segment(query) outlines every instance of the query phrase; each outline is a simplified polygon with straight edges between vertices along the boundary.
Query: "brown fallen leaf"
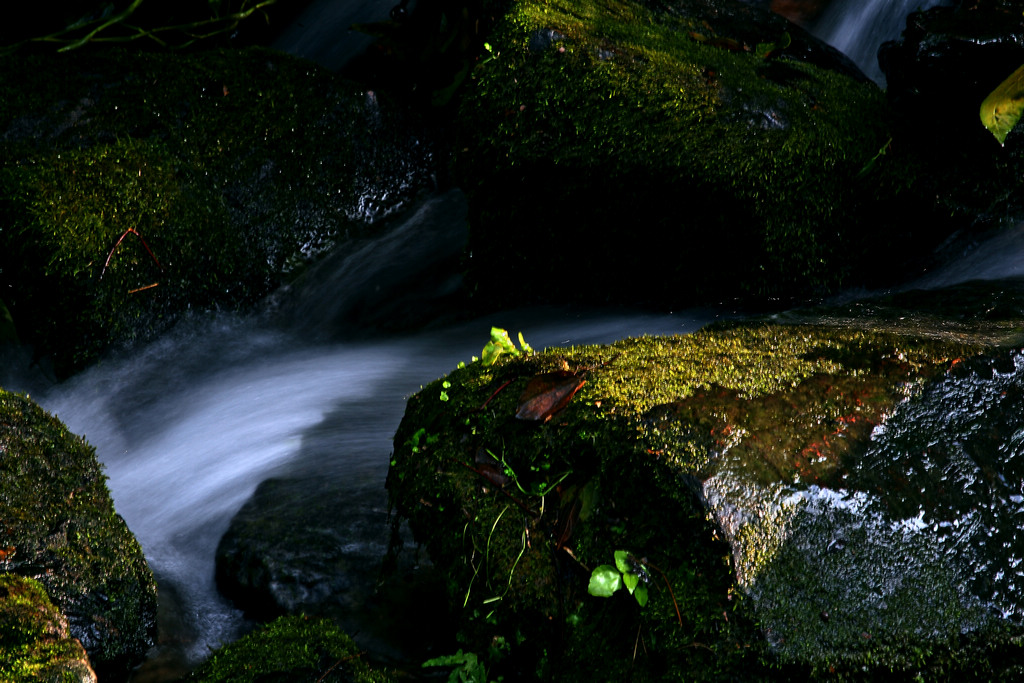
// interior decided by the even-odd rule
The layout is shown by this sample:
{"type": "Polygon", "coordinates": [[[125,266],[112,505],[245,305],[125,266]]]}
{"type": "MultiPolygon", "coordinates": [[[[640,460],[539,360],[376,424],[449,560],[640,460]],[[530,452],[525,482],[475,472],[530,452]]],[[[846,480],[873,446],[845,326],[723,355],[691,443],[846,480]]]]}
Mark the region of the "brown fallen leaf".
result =
{"type": "Polygon", "coordinates": [[[586,382],[585,375],[570,372],[566,370],[561,370],[538,375],[531,379],[520,398],[520,403],[516,413],[516,419],[546,422],[554,415],[566,407],[576,393],[586,382]]]}

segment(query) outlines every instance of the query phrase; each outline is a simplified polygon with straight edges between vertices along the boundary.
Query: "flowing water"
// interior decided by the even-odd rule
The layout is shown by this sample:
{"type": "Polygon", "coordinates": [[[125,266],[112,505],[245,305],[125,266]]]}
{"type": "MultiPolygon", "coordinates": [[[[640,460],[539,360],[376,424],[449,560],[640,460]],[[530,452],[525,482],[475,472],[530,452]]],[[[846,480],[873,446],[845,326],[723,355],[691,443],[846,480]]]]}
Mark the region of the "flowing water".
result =
{"type": "Polygon", "coordinates": [[[810,29],[812,33],[850,57],[869,78],[884,86],[885,79],[877,60],[878,49],[884,42],[897,39],[905,28],[907,15],[913,11],[922,10],[948,3],[943,0],[834,0],[810,29]]]}

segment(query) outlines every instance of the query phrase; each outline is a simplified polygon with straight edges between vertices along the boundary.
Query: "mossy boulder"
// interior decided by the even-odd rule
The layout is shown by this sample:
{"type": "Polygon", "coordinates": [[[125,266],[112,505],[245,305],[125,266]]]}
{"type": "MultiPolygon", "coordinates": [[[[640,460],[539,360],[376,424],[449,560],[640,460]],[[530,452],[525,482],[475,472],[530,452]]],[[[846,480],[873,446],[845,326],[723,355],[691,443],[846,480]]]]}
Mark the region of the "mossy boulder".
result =
{"type": "Polygon", "coordinates": [[[53,354],[59,372],[76,369],[113,345],[153,336],[187,311],[245,307],[279,286],[337,243],[369,231],[371,223],[401,208],[430,182],[430,145],[416,134],[416,123],[382,97],[303,61],[264,49],[208,51],[189,55],[110,51],[69,54],[5,57],[0,74],[0,150],[0,285],[20,335],[41,354],[53,354]]]}
{"type": "Polygon", "coordinates": [[[293,683],[343,682],[348,683],[384,683],[394,680],[388,673],[371,669],[363,660],[360,652],[351,639],[329,620],[296,616],[280,618],[235,642],[218,650],[185,680],[196,683],[242,683],[270,681],[286,681],[293,683]]]}
{"type": "Polygon", "coordinates": [[[4,624],[0,632],[0,676],[10,683],[36,683],[42,681],[60,681],[70,683],[96,683],[97,679],[81,643],[69,635],[67,620],[51,602],[42,586],[34,580],[11,574],[1,574],[0,579],[0,623],[4,624]]]}
{"type": "Polygon", "coordinates": [[[1010,316],[938,313],[934,300],[949,302],[961,294],[940,293],[926,308],[912,298],[872,303],[870,316],[855,307],[803,319],[720,324],[687,336],[627,339],[605,346],[562,348],[462,366],[409,399],[387,483],[393,503],[448,580],[468,649],[485,653],[497,637],[515,653],[497,667],[507,675],[642,680],[756,680],[824,678],[899,680],[953,676],[985,681],[1021,673],[1021,604],[1015,590],[1020,494],[1019,398],[1024,392],[1019,353],[1024,308],[1018,285],[1010,316]],[[587,594],[592,571],[614,563],[615,551],[625,551],[626,568],[647,586],[649,599],[643,607],[624,589],[605,599],[587,594]]]}
{"type": "Polygon", "coordinates": [[[0,390],[0,573],[36,579],[69,622],[71,636],[81,642],[99,676],[105,680],[123,680],[131,667],[138,664],[152,645],[156,627],[156,586],[140,547],[114,507],[93,448],[26,397],[0,390]]]}
{"type": "Polygon", "coordinates": [[[470,200],[471,242],[470,273],[481,296],[502,301],[586,299],[672,306],[719,297],[807,296],[885,275],[887,266],[923,251],[949,226],[940,222],[931,225],[929,235],[916,235],[892,212],[932,214],[906,187],[911,176],[906,167],[878,170],[890,136],[890,113],[884,94],[835,52],[763,6],[726,0],[653,2],[641,0],[516,0],[497,23],[484,56],[471,72],[459,107],[456,173],[470,200]],[[610,273],[646,273],[645,277],[617,277],[610,273]]]}

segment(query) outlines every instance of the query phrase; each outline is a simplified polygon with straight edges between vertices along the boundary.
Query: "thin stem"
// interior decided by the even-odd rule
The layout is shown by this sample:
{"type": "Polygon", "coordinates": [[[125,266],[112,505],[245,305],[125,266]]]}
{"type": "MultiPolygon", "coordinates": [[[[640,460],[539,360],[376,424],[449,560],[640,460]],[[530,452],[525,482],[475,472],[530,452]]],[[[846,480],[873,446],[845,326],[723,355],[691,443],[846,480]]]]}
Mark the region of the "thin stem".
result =
{"type": "Polygon", "coordinates": [[[70,45],[62,47],[57,51],[64,51],[80,47],[93,38],[97,33],[110,26],[121,22],[130,15],[142,4],[143,0],[134,0],[131,5],[119,14],[104,22],[91,31],[74,43],[70,45]]]}
{"type": "Polygon", "coordinates": [[[134,0],[127,8],[113,17],[72,25],[50,34],[25,40],[18,43],[0,48],[0,54],[10,54],[26,43],[63,43],[57,52],[64,52],[79,48],[88,43],[123,43],[149,37],[164,48],[169,44],[156,34],[178,31],[187,35],[191,38],[177,47],[186,47],[197,41],[217,35],[233,29],[243,20],[260,10],[276,3],[278,0],[261,0],[251,7],[222,17],[214,17],[187,23],[146,29],[124,22],[145,0],[134,0]],[[99,36],[100,32],[119,24],[132,33],[128,35],[116,36],[99,36]],[[94,27],[78,39],[69,35],[90,26],[94,27]],[[214,27],[212,31],[197,32],[206,27],[214,27]]]}
{"type": "Polygon", "coordinates": [[[645,559],[641,560],[644,565],[653,568],[660,573],[667,587],[673,603],[680,627],[683,626],[680,610],[670,583],[669,582],[665,573],[658,567],[645,559]]]}

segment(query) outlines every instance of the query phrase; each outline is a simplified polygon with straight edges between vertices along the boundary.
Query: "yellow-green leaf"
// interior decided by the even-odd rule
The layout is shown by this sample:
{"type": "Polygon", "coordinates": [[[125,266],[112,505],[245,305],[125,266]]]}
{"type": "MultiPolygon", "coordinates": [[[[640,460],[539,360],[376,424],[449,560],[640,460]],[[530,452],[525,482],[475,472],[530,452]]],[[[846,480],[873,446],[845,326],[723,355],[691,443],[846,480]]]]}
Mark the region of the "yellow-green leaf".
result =
{"type": "Polygon", "coordinates": [[[1024,113],[1024,66],[1021,66],[986,97],[981,106],[980,114],[981,122],[995,137],[1002,146],[1008,134],[1014,127],[1024,113]]]}

